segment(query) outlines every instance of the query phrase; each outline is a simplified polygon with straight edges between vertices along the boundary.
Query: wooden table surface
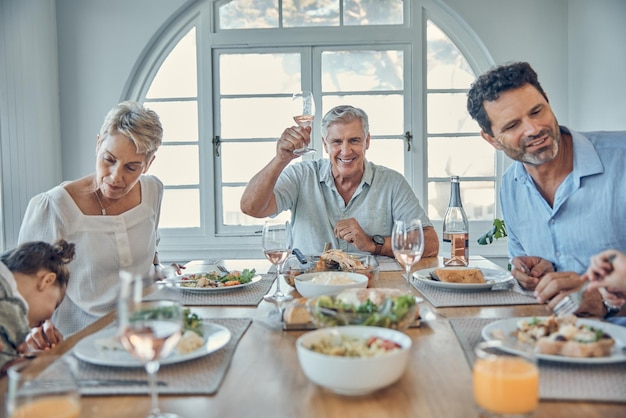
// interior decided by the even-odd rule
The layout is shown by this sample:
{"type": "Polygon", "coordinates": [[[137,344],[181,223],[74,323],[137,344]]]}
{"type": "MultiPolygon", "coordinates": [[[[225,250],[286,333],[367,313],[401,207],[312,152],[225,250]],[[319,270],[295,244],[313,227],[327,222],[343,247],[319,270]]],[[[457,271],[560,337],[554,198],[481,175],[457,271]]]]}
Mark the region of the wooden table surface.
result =
{"type": "MultiPolygon", "coordinates": [[[[412,338],[413,344],[408,370],[396,384],[367,396],[351,397],[337,395],[313,384],[303,374],[298,363],[295,347],[295,340],[306,331],[283,331],[274,327],[266,320],[271,312],[276,309],[275,305],[263,302],[257,307],[192,307],[193,311],[204,317],[250,317],[255,319],[240,341],[223,382],[215,396],[160,396],[161,411],[175,412],[184,417],[295,417],[336,418],[467,417],[477,417],[478,413],[473,400],[470,368],[448,320],[454,317],[474,317],[493,318],[549,314],[543,306],[529,305],[493,307],[434,308],[426,301],[419,306],[423,319],[421,327],[408,329],[406,333],[412,338]]],[[[150,405],[149,396],[83,396],[81,417],[88,418],[108,417],[135,418],[147,416],[150,405]]],[[[626,404],[542,401],[533,417],[568,417],[626,417],[626,404]]],[[[110,314],[70,338],[52,351],[58,354],[66,352],[78,341],[109,324],[115,317],[110,314]]],[[[400,272],[381,272],[377,287],[397,287],[405,284],[400,272]]],[[[437,257],[420,261],[414,270],[436,266],[441,262],[437,257]]],[[[473,257],[471,265],[487,268],[500,268],[487,260],[473,257]]],[[[6,378],[0,382],[3,394],[6,389],[6,378]]]]}

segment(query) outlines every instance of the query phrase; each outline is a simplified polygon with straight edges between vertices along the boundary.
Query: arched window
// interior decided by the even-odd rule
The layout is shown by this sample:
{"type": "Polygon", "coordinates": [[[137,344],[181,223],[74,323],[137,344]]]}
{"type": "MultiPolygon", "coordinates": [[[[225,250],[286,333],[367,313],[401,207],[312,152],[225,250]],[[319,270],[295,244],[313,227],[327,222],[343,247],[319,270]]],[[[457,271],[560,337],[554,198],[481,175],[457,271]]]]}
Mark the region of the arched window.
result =
{"type": "MultiPolygon", "coordinates": [[[[161,221],[161,251],[173,251],[179,259],[205,257],[208,250],[216,257],[231,255],[235,247],[243,257],[259,250],[256,238],[263,222],[240,213],[239,199],[248,181],[274,156],[276,139],[286,127],[294,124],[290,107],[292,93],[303,90],[313,91],[317,103],[316,122],[333,106],[343,103],[363,108],[370,117],[371,145],[366,158],[403,173],[440,231],[440,223],[449,198],[449,176],[460,175],[463,202],[475,237],[487,229],[496,215],[497,179],[501,173],[500,157],[479,136],[477,127],[465,110],[466,94],[477,73],[488,67],[489,59],[471,33],[435,0],[365,0],[245,0],[221,1],[203,0],[188,8],[153,40],[129,84],[128,97],[144,102],[160,114],[165,128],[164,143],[150,172],[160,177],[166,186],[161,221]]],[[[302,158],[324,158],[319,123],[314,122],[312,146],[319,152],[302,158]]]]}

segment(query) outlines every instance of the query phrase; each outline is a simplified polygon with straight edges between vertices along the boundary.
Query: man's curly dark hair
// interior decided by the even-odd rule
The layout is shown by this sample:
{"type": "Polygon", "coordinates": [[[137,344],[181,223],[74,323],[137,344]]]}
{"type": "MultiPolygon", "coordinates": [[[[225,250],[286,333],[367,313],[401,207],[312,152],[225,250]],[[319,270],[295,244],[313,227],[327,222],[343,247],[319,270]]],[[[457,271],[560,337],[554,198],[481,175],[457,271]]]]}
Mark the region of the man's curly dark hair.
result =
{"type": "Polygon", "coordinates": [[[482,130],[492,136],[493,135],[491,122],[488,117],[483,104],[486,101],[496,101],[502,93],[510,90],[515,89],[527,84],[534,86],[543,96],[548,102],[548,97],[539,83],[536,72],[532,68],[527,62],[516,62],[498,66],[479,76],[472,84],[469,93],[468,91],[467,109],[472,118],[476,120],[482,130]]]}

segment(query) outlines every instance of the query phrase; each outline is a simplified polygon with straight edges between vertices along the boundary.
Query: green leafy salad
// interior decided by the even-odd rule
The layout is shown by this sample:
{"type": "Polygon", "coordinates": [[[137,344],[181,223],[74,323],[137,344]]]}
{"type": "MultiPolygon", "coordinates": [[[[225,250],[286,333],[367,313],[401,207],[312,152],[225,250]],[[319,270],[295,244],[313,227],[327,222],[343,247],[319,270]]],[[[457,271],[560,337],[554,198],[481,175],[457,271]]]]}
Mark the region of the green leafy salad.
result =
{"type": "Polygon", "coordinates": [[[347,304],[330,296],[321,296],[311,301],[309,309],[314,321],[323,326],[352,325],[356,325],[377,326],[395,329],[404,328],[410,324],[414,319],[416,302],[414,297],[410,295],[401,295],[395,298],[386,298],[378,305],[374,303],[369,299],[365,302],[359,305],[347,304]]]}

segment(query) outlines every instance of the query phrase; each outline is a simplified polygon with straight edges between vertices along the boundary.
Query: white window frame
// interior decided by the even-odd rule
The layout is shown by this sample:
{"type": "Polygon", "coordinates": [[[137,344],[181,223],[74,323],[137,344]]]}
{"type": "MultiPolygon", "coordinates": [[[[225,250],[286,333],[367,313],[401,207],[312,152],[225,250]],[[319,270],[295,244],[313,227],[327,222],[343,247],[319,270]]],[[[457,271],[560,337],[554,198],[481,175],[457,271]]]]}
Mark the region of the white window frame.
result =
{"type": "MultiPolygon", "coordinates": [[[[214,149],[211,141],[216,134],[214,128],[217,124],[213,80],[214,51],[240,49],[244,51],[275,46],[301,48],[310,47],[312,33],[319,46],[342,48],[346,45],[375,48],[386,45],[402,45],[411,42],[411,61],[405,60],[405,81],[410,82],[409,97],[405,99],[405,131],[410,130],[414,136],[410,154],[405,154],[405,176],[414,189],[423,206],[427,206],[426,121],[425,47],[426,22],[429,18],[451,39],[463,54],[477,75],[493,65],[493,61],[478,36],[447,6],[439,0],[417,0],[404,2],[406,20],[402,25],[377,26],[366,29],[354,26],[344,27],[228,30],[216,31],[216,11],[222,1],[204,0],[192,4],[169,22],[153,39],[140,58],[124,90],[124,95],[129,99],[142,101],[156,72],[175,45],[192,27],[196,26],[197,48],[200,178],[202,224],[201,228],[162,229],[159,250],[163,259],[181,261],[200,258],[241,258],[261,256],[259,237],[245,229],[220,231],[215,222],[217,218],[216,206],[212,204],[218,195],[217,176],[219,165],[213,158],[214,149]]],[[[500,240],[489,246],[478,247],[474,240],[492,226],[487,220],[470,222],[470,253],[485,255],[506,255],[506,240],[500,240]]],[[[510,162],[499,151],[496,155],[496,197],[499,192],[501,175],[510,162]]],[[[495,216],[502,218],[497,197],[495,216]]],[[[434,221],[435,227],[441,236],[441,221],[434,221]]]]}

